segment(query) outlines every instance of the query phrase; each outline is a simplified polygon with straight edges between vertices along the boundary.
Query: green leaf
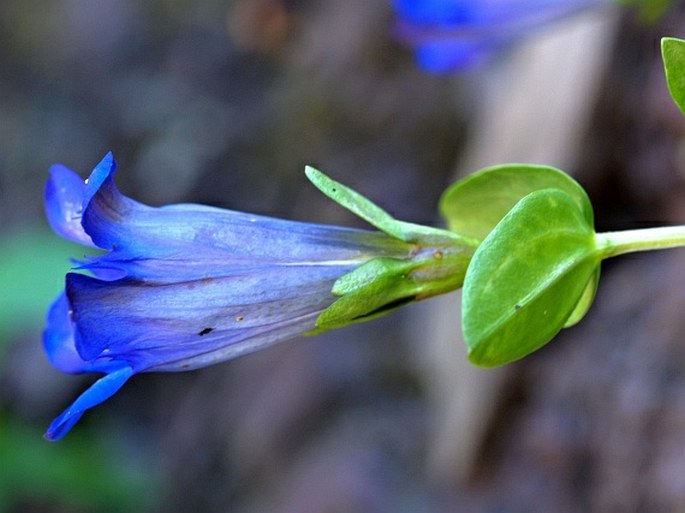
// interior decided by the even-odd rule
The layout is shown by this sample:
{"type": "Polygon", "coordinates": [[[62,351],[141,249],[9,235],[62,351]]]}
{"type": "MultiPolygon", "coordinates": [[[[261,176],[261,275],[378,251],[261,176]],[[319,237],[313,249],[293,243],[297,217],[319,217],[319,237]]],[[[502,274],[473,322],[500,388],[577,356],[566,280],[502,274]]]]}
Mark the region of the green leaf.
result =
{"type": "Polygon", "coordinates": [[[592,304],[594,300],[598,286],[600,275],[600,268],[598,265],[594,274],[593,274],[588,282],[584,291],[574,310],[564,324],[564,328],[570,327],[580,322],[587,312],[592,304]]]}
{"type": "Polygon", "coordinates": [[[661,41],[661,49],[665,72],[668,88],[673,99],[683,113],[685,114],[685,41],[679,39],[668,37],[664,37],[661,41]]]}
{"type": "Polygon", "coordinates": [[[446,190],[440,201],[440,211],[447,222],[449,229],[462,235],[482,241],[505,215],[526,195],[539,189],[554,188],[565,191],[577,205],[587,223],[592,227],[593,221],[592,206],[583,188],[567,174],[553,167],[527,164],[505,164],[483,169],[454,184],[446,190]]]}
{"type": "MultiPolygon", "coordinates": [[[[391,215],[371,201],[348,187],[330,178],[320,171],[307,165],[305,172],[308,179],[323,193],[331,199],[380,230],[393,237],[406,242],[415,242],[419,240],[424,242],[454,240],[462,240],[462,237],[448,231],[401,221],[394,219],[391,215]]],[[[464,240],[469,245],[472,241],[464,240]]]]}
{"type": "Polygon", "coordinates": [[[462,323],[471,361],[477,365],[492,366],[504,364],[523,357],[543,346],[560,331],[575,312],[585,310],[588,284],[597,271],[600,259],[595,249],[594,230],[578,201],[565,191],[557,189],[544,189],[527,195],[496,226],[477,249],[470,264],[464,281],[462,323]]]}

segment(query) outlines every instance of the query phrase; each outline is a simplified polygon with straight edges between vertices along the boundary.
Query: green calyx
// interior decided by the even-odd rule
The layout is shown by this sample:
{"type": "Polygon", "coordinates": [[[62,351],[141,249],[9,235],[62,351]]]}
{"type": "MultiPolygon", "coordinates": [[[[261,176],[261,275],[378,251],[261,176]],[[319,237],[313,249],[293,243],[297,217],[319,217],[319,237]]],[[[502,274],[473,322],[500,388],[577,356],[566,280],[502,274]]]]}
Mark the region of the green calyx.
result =
{"type": "Polygon", "coordinates": [[[381,231],[407,244],[408,254],[406,258],[379,257],[372,259],[337,280],[332,289],[332,293],[340,298],[318,316],[315,333],[371,319],[387,313],[404,304],[452,291],[461,287],[468,264],[477,246],[477,241],[449,231],[396,220],[384,210],[360,194],[328,177],[316,169],[308,167],[306,173],[311,182],[325,194],[381,231]]]}
{"type": "Polygon", "coordinates": [[[460,250],[443,248],[424,251],[407,259],[381,257],[370,260],[353,271],[341,277],[335,283],[331,292],[340,297],[317,318],[316,325],[321,331],[371,319],[385,314],[405,304],[452,291],[462,286],[466,269],[470,260],[472,251],[467,248],[460,250]]]}

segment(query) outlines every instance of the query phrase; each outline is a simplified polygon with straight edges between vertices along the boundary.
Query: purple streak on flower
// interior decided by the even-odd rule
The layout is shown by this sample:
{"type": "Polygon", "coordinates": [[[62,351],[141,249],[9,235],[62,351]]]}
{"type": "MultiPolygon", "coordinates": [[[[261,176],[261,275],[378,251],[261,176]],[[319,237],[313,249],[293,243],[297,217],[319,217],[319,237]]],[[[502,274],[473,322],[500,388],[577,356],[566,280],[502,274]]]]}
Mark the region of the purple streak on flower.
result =
{"type": "Polygon", "coordinates": [[[104,254],[81,261],[78,268],[94,274],[67,273],[65,290],[50,307],[44,334],[44,347],[52,365],[68,373],[95,372],[106,373],[52,423],[45,436],[51,440],[61,439],[85,411],[112,396],[132,374],[147,371],[184,371],[223,361],[314,329],[317,316],[337,299],[331,292],[334,281],[368,261],[380,256],[407,258],[411,246],[382,233],[288,221],[193,204],[181,204],[154,208],[137,202],[121,194],[114,184],[115,161],[110,153],[99,163],[85,183],[64,166],[53,166],[46,190],[46,211],[54,231],[68,239],[105,250],[104,254]]]}
{"type": "Polygon", "coordinates": [[[442,73],[466,69],[481,63],[498,50],[506,47],[538,28],[591,7],[609,3],[608,0],[393,0],[398,20],[396,24],[396,35],[415,49],[417,61],[424,70],[434,73],[442,73]]]}

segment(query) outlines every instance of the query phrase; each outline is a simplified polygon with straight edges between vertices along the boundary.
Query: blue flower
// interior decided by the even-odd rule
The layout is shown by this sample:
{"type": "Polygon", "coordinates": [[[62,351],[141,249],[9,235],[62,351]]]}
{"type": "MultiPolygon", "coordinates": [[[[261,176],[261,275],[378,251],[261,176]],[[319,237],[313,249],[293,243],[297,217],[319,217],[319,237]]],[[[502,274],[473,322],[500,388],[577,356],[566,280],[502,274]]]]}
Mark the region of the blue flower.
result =
{"type": "Polygon", "coordinates": [[[417,60],[421,68],[431,73],[442,73],[465,69],[481,63],[499,49],[507,47],[533,30],[552,22],[597,5],[606,4],[609,0],[393,0],[398,19],[396,29],[399,38],[414,47],[417,60]]]}
{"type": "Polygon", "coordinates": [[[110,153],[99,163],[85,183],[72,171],[61,165],[52,166],[46,189],[46,212],[52,228],[62,237],[105,251],[98,256],[84,258],[75,270],[66,275],[65,290],[50,307],[44,334],[44,348],[53,366],[67,373],[99,372],[105,374],[53,421],[45,436],[51,440],[61,439],[86,411],[110,397],[135,373],[154,371],[184,371],[214,364],[316,329],[318,317],[339,298],[332,292],[335,281],[375,259],[402,262],[416,254],[416,245],[384,233],[288,221],[193,204],[150,207],[122,195],[113,182],[116,163],[110,153]]]}

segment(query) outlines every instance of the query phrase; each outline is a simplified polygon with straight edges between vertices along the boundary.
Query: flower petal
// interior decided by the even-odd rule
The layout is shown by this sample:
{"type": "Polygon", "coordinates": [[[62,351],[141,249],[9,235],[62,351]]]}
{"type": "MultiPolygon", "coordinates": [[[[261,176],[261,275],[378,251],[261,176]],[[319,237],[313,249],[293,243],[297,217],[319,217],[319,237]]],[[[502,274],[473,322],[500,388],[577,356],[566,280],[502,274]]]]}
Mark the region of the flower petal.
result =
{"type": "Polygon", "coordinates": [[[398,16],[396,27],[397,37],[416,48],[416,55],[419,65],[428,72],[439,73],[469,68],[481,63],[489,56],[527,36],[536,29],[589,8],[609,3],[609,0],[481,0],[477,1],[461,0],[395,0],[394,6],[398,16]]]}
{"type": "Polygon", "coordinates": [[[67,409],[52,422],[44,436],[47,440],[54,441],[62,438],[81,417],[85,411],[101,403],[116,393],[133,374],[133,370],[128,366],[122,365],[121,367],[113,371],[97,381],[74,401],[67,409]]]}
{"type": "Polygon", "coordinates": [[[86,181],[86,187],[84,193],[84,209],[90,200],[98,191],[103,184],[108,178],[113,177],[117,166],[112,152],[110,150],[95,167],[86,181]]]}
{"type": "MultiPolygon", "coordinates": [[[[604,0],[480,0],[395,0],[394,7],[399,16],[416,24],[431,25],[437,28],[476,27],[485,25],[502,28],[507,24],[519,25],[523,23],[540,23],[573,13],[586,8],[608,2],[604,0]]],[[[491,31],[490,36],[497,36],[496,31],[491,31]]]]}
{"type": "Polygon", "coordinates": [[[44,349],[50,362],[55,368],[68,373],[101,372],[107,373],[117,369],[120,363],[109,359],[105,359],[98,361],[87,361],[83,359],[77,350],[75,340],[74,324],[71,317],[71,305],[64,290],[53,303],[49,309],[46,326],[43,332],[43,341],[44,349]]]}
{"type": "Polygon", "coordinates": [[[70,306],[66,296],[63,291],[51,306],[48,313],[46,326],[43,333],[43,339],[44,349],[52,365],[63,372],[76,373],[83,371],[85,363],[78,353],[75,347],[73,325],[70,316],[70,306]]]}
{"type": "Polygon", "coordinates": [[[94,246],[92,240],[86,233],[81,224],[81,219],[83,211],[83,202],[86,186],[82,179],[74,172],[62,165],[53,165],[50,169],[50,177],[46,186],[45,193],[46,215],[51,228],[59,235],[69,240],[88,246],[94,246]]]}
{"type": "Polygon", "coordinates": [[[394,7],[399,15],[411,20],[415,23],[426,24],[444,24],[463,23],[469,21],[472,17],[472,13],[478,8],[474,8],[472,0],[394,0],[394,7]]]}
{"type": "Polygon", "coordinates": [[[73,309],[76,347],[81,358],[94,364],[101,360],[125,360],[138,372],[145,370],[159,370],[172,364],[173,370],[190,369],[189,359],[200,355],[204,357],[194,360],[193,368],[205,361],[218,362],[312,329],[316,317],[335,300],[330,288],[340,275],[355,268],[351,267],[285,267],[254,270],[222,277],[159,285],[129,279],[109,282],[78,274],[67,274],[67,293],[73,309]]]}
{"type": "Polygon", "coordinates": [[[195,204],[180,204],[154,208],[135,201],[121,194],[113,182],[114,166],[108,174],[100,173],[95,183],[91,174],[88,185],[99,183],[84,211],[82,224],[97,246],[111,252],[89,260],[82,265],[106,280],[125,276],[153,281],[170,281],[189,280],[228,274],[245,269],[277,264],[300,263],[308,261],[323,265],[344,261],[362,263],[372,256],[406,254],[409,246],[382,233],[288,221],[195,204]],[[109,278],[101,273],[105,270],[115,271],[109,278]]]}
{"type": "Polygon", "coordinates": [[[82,225],[82,218],[84,211],[93,195],[97,192],[105,179],[113,174],[117,166],[110,151],[94,169],[88,180],[84,181],[74,172],[61,164],[52,165],[49,171],[51,175],[47,183],[45,193],[46,212],[49,224],[54,231],[66,239],[92,247],[96,246],[82,225]]]}
{"type": "Polygon", "coordinates": [[[477,66],[487,59],[497,45],[494,41],[490,42],[475,41],[463,39],[453,40],[446,39],[438,41],[426,41],[418,45],[416,49],[416,59],[424,70],[431,73],[443,73],[459,69],[464,69],[477,66]]]}

